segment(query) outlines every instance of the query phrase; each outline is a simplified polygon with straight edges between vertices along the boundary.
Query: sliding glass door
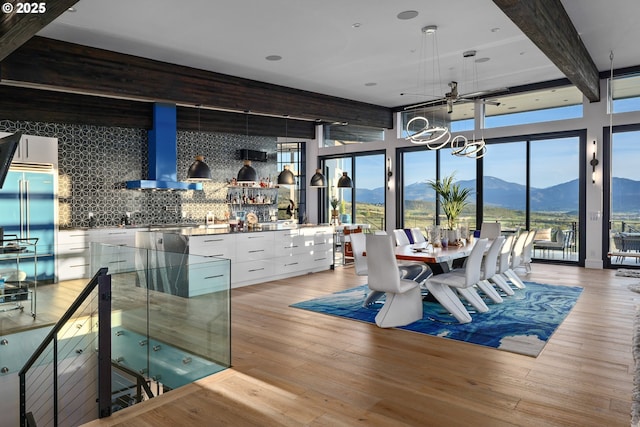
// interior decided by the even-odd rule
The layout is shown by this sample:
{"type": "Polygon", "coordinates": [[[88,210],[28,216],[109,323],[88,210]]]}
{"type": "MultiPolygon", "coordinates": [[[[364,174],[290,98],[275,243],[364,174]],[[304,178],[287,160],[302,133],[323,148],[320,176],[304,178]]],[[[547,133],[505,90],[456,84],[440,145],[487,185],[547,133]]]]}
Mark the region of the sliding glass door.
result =
{"type": "Polygon", "coordinates": [[[640,254],[640,169],[637,161],[640,157],[640,129],[636,126],[614,132],[611,146],[609,179],[610,183],[610,202],[608,215],[609,223],[608,238],[604,240],[608,243],[604,253],[613,252],[617,255],[611,257],[608,261],[612,266],[640,266],[639,259],[631,256],[640,254]]]}
{"type": "Polygon", "coordinates": [[[321,159],[325,173],[327,173],[328,185],[325,202],[324,219],[327,223],[331,218],[332,200],[336,200],[340,223],[349,223],[366,224],[372,231],[385,229],[385,197],[386,193],[385,154],[377,151],[372,153],[361,153],[333,158],[325,158],[321,159]],[[342,188],[337,186],[339,180],[345,172],[352,179],[353,188],[342,188]]]}
{"type": "MultiPolygon", "coordinates": [[[[483,158],[477,161],[450,155],[450,150],[443,149],[436,152],[423,149],[401,149],[402,174],[403,184],[401,189],[402,199],[399,207],[402,211],[400,227],[428,227],[436,223],[436,211],[435,196],[426,183],[430,180],[455,174],[455,181],[473,191],[469,205],[461,217],[461,222],[468,225],[471,230],[479,228],[481,222],[501,222],[503,230],[512,231],[528,229],[545,231],[544,238],[550,241],[534,250],[534,258],[576,262],[580,260],[581,213],[583,209],[584,195],[580,189],[581,171],[581,161],[586,153],[584,132],[568,132],[559,134],[550,134],[491,141],[483,158]]],[[[445,221],[441,214],[440,222],[445,221]]]]}

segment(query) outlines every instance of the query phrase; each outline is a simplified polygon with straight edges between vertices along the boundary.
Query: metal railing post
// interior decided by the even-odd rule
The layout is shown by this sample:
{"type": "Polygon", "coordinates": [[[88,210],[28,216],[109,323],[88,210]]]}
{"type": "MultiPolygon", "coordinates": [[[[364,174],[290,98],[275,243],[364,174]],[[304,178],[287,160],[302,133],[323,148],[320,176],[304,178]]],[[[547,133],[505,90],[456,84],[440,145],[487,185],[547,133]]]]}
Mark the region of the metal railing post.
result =
{"type": "Polygon", "coordinates": [[[98,303],[98,415],[100,419],[111,415],[111,394],[112,390],[111,361],[111,275],[100,276],[98,283],[99,302],[98,303]]]}

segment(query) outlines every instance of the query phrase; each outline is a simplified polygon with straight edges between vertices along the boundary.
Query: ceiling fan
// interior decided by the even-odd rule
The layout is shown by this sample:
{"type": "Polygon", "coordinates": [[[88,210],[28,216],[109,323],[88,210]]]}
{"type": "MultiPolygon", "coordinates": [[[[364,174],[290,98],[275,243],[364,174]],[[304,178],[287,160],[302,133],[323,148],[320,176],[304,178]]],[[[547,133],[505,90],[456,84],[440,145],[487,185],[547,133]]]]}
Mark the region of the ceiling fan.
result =
{"type": "MultiPolygon", "coordinates": [[[[447,113],[452,113],[454,104],[469,102],[473,102],[477,99],[489,95],[508,91],[508,88],[503,88],[491,90],[479,91],[469,93],[460,95],[458,91],[458,82],[452,81],[448,83],[450,91],[446,93],[443,98],[427,101],[402,108],[405,110],[410,110],[422,107],[426,107],[434,105],[447,105],[447,113]]],[[[499,106],[501,102],[483,99],[481,101],[487,104],[499,106]]]]}

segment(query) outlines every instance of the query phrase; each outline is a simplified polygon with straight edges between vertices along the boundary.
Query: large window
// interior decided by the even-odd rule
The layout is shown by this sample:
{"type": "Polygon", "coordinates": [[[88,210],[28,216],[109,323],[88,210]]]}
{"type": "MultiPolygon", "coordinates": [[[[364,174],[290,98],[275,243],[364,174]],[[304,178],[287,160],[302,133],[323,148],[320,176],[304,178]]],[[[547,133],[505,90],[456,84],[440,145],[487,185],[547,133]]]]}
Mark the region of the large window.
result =
{"type": "Polygon", "coordinates": [[[545,89],[546,90],[509,95],[494,99],[492,103],[486,104],[485,121],[485,128],[491,128],[576,118],[583,117],[583,95],[575,86],[569,87],[545,89]]]}
{"type": "MultiPolygon", "coordinates": [[[[477,189],[476,182],[476,160],[471,158],[455,156],[451,154],[451,149],[444,149],[439,152],[440,158],[440,178],[444,177],[454,175],[454,181],[459,183],[464,188],[470,188],[471,192],[468,200],[468,204],[463,210],[458,220],[459,225],[465,225],[469,231],[476,229],[476,193],[477,189]]],[[[446,224],[446,218],[442,212],[440,215],[440,224],[446,224]]]]}
{"type": "Polygon", "coordinates": [[[323,137],[322,144],[324,147],[337,146],[358,143],[358,144],[371,142],[384,141],[384,129],[367,127],[363,126],[350,125],[346,124],[333,124],[323,126],[323,137]]]}
{"type": "Polygon", "coordinates": [[[356,155],[337,158],[323,158],[324,169],[327,174],[328,186],[326,194],[324,217],[328,223],[331,218],[331,200],[337,199],[340,223],[350,223],[367,224],[372,231],[385,229],[385,188],[386,184],[385,169],[386,162],[384,153],[375,152],[373,153],[360,153],[356,155]],[[352,180],[354,188],[337,188],[338,181],[345,171],[352,180]]]}
{"type": "Polygon", "coordinates": [[[305,174],[304,143],[300,142],[277,143],[277,166],[278,174],[286,166],[291,170],[295,178],[295,185],[284,185],[280,186],[278,192],[278,210],[277,215],[278,219],[297,219],[301,222],[304,222],[306,214],[306,205],[304,201],[306,200],[306,186],[302,184],[305,182],[305,174]]]}
{"type": "Polygon", "coordinates": [[[551,238],[564,246],[551,250],[538,250],[535,255],[537,258],[577,260],[577,251],[579,215],[579,153],[579,137],[570,137],[541,140],[531,142],[530,155],[530,229],[551,229],[551,238]]]}
{"type": "Polygon", "coordinates": [[[492,222],[497,221],[501,222],[503,228],[513,229],[526,228],[527,176],[526,162],[527,156],[527,141],[515,141],[510,143],[498,144],[492,144],[489,148],[491,154],[484,157],[483,193],[484,197],[483,210],[483,221],[492,222]]]}
{"type": "MultiPolygon", "coordinates": [[[[640,187],[640,171],[637,160],[640,156],[640,130],[635,129],[628,131],[620,131],[613,133],[613,141],[611,147],[611,193],[610,197],[611,201],[609,217],[610,221],[609,240],[609,251],[621,253],[628,252],[632,254],[640,252],[640,198],[638,194],[640,187]]],[[[611,263],[623,265],[625,264],[637,266],[637,260],[631,257],[615,256],[610,259],[611,263]]]]}
{"type": "Polygon", "coordinates": [[[416,150],[402,152],[403,190],[402,210],[403,214],[401,221],[404,227],[409,228],[418,227],[423,229],[435,225],[436,221],[436,212],[435,193],[427,186],[427,181],[436,179],[436,152],[424,149],[416,150]]]}
{"type": "Polygon", "coordinates": [[[612,101],[613,107],[612,109],[614,113],[620,113],[634,111],[640,111],[640,75],[634,75],[632,76],[625,76],[616,78],[613,80],[612,93],[612,101]]]}
{"type": "Polygon", "coordinates": [[[452,156],[449,149],[434,151],[423,149],[402,151],[402,175],[403,188],[402,213],[400,226],[407,228],[416,227],[427,228],[437,224],[446,225],[446,219],[443,213],[440,213],[439,222],[436,218],[436,199],[434,191],[429,187],[428,182],[436,179],[437,162],[440,162],[440,178],[455,173],[455,182],[459,182],[462,187],[472,189],[472,194],[469,200],[469,204],[463,211],[459,219],[460,225],[465,225],[471,229],[475,229],[476,223],[476,205],[475,201],[476,181],[476,161],[469,158],[452,156]]]}
{"type": "Polygon", "coordinates": [[[402,214],[398,225],[404,227],[430,227],[436,223],[445,224],[445,218],[441,215],[437,222],[435,196],[426,181],[455,174],[455,180],[463,187],[473,189],[469,204],[460,217],[460,225],[467,225],[471,230],[479,228],[478,218],[486,222],[499,221],[506,232],[527,229],[541,230],[549,229],[548,238],[559,243],[534,252],[535,258],[569,261],[579,260],[580,224],[580,158],[585,138],[576,132],[555,135],[494,141],[488,145],[488,154],[480,160],[451,156],[449,148],[433,151],[412,148],[401,150],[402,174],[402,214]],[[476,180],[478,164],[482,167],[482,177],[479,184],[476,180]]]}
{"type": "Polygon", "coordinates": [[[580,139],[577,135],[568,137],[520,140],[489,145],[490,155],[485,156],[483,167],[483,221],[499,221],[506,230],[526,229],[549,230],[548,239],[556,241],[558,245],[550,245],[553,249],[539,249],[534,252],[535,258],[558,259],[577,261],[578,257],[577,248],[579,224],[579,171],[580,139]]]}

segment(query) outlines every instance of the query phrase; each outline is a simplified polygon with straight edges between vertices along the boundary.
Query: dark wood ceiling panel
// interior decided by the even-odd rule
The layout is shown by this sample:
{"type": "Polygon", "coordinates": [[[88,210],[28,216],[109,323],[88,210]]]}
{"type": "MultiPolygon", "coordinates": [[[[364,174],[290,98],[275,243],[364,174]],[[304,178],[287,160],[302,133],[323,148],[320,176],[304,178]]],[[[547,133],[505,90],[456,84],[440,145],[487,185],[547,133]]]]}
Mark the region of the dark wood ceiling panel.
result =
{"type": "Polygon", "coordinates": [[[0,62],[18,48],[30,39],[39,31],[79,1],[77,0],[49,0],[45,2],[7,1],[3,1],[3,9],[0,15],[0,62]],[[5,8],[11,7],[12,11],[8,12],[5,8]]]}
{"type": "Polygon", "coordinates": [[[24,88],[0,85],[0,118],[11,120],[20,120],[72,124],[125,127],[148,129],[152,126],[152,108],[151,103],[123,100],[53,91],[24,88]]]}
{"type": "Polygon", "coordinates": [[[567,77],[590,101],[595,102],[600,100],[599,74],[596,66],[564,8],[560,0],[493,0],[496,5],[510,18],[567,77]]]}
{"type": "MultiPolygon", "coordinates": [[[[152,128],[152,103],[36,89],[0,85],[0,117],[8,120],[89,125],[125,127],[147,129],[152,128]]],[[[202,109],[199,122],[197,108],[177,107],[177,125],[179,130],[203,131],[242,134],[247,134],[247,114],[216,111],[202,109]]],[[[312,122],[272,117],[250,115],[248,130],[250,135],[315,139],[315,124],[312,122]]]]}
{"type": "Polygon", "coordinates": [[[331,122],[338,121],[365,126],[392,128],[392,111],[388,108],[265,83],[117,53],[39,37],[35,37],[5,59],[0,65],[0,77],[5,80],[55,87],[95,94],[192,105],[200,105],[216,109],[242,111],[279,116],[288,115],[292,117],[331,122]]]}
{"type": "Polygon", "coordinates": [[[250,135],[296,138],[315,139],[315,126],[314,122],[254,115],[250,115],[247,120],[246,114],[201,109],[198,120],[198,108],[182,107],[177,107],[177,121],[178,129],[185,130],[200,130],[210,132],[221,132],[250,135]]]}

